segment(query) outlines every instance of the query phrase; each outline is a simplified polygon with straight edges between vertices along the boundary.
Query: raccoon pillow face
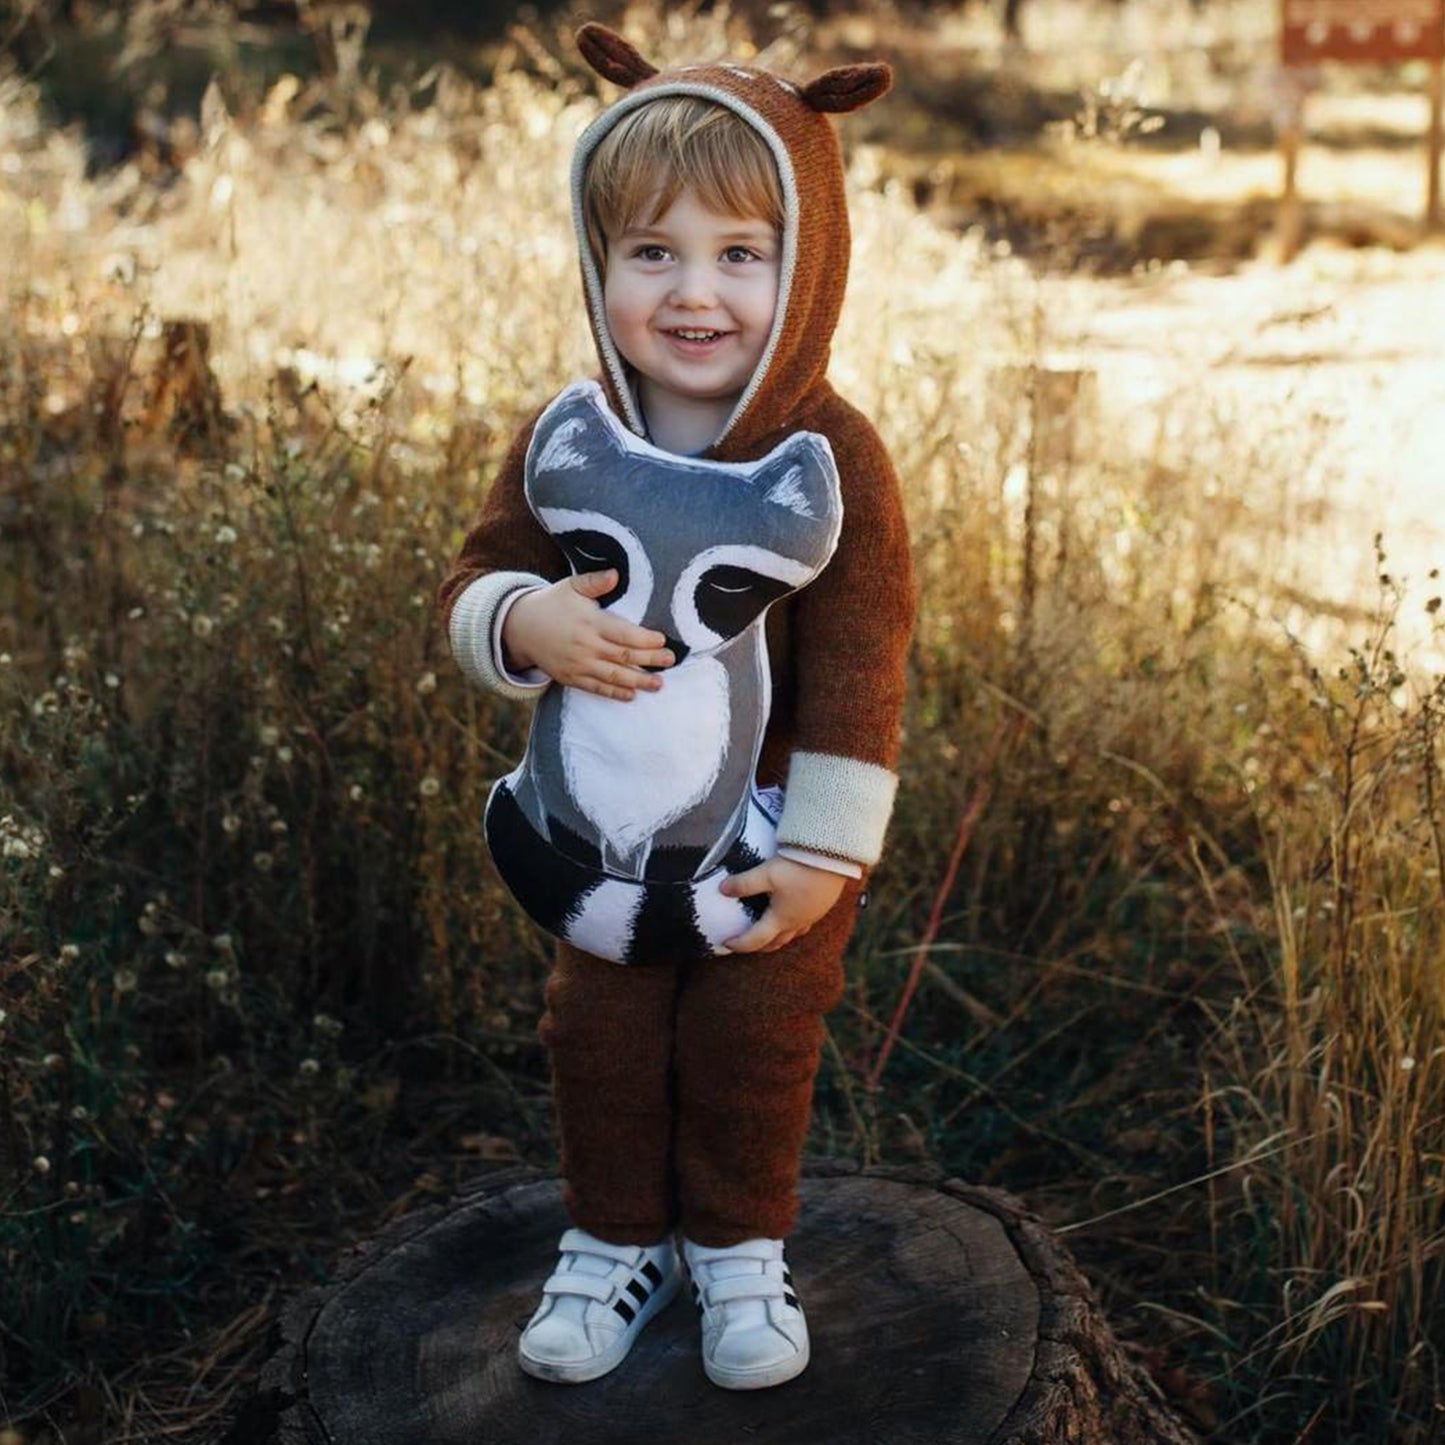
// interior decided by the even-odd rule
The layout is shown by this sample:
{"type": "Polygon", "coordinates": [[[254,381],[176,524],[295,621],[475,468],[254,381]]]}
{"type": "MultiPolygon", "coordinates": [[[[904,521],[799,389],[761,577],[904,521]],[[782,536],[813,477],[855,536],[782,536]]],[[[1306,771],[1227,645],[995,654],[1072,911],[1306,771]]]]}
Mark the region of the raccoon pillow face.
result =
{"type": "Polygon", "coordinates": [[[834,553],[843,518],[838,472],[826,438],[799,431],[756,462],[724,463],[674,455],[635,435],[612,413],[597,382],[571,384],[541,413],[526,457],[525,488],[530,508],[563,550],[574,574],[617,568],[617,583],[598,604],[665,637],[676,662],[659,673],[663,686],[625,701],[553,684],[539,697],[523,759],[488,794],[484,825],[487,843],[504,882],[538,924],[591,953],[623,964],[708,957],[763,913],[768,896],[728,899],[717,890],[724,877],[754,866],[775,852],[776,813],[754,788],[754,772],[770,710],[770,677],[764,625],[767,608],[815,578],[834,553]]]}

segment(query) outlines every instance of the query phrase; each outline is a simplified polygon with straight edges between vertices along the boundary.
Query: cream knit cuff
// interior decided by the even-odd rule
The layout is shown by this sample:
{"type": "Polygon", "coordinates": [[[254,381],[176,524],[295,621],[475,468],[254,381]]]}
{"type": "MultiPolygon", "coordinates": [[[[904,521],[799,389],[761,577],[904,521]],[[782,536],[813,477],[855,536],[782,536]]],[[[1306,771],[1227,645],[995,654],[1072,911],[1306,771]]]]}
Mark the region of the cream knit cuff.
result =
{"type": "Polygon", "coordinates": [[[898,776],[886,768],[851,757],[795,750],[790,757],[783,810],[777,829],[777,842],[836,856],[871,866],[879,860],[898,785],[898,776]]]}
{"type": "Polygon", "coordinates": [[[510,596],[524,589],[549,585],[546,578],[527,572],[494,571],[475,579],[457,597],[450,616],[448,631],[452,653],[464,675],[475,684],[517,700],[534,699],[551,680],[538,669],[531,669],[528,674],[509,674],[500,669],[494,647],[494,624],[503,604],[510,596]],[[518,679],[535,674],[541,681],[524,682],[518,679]]]}

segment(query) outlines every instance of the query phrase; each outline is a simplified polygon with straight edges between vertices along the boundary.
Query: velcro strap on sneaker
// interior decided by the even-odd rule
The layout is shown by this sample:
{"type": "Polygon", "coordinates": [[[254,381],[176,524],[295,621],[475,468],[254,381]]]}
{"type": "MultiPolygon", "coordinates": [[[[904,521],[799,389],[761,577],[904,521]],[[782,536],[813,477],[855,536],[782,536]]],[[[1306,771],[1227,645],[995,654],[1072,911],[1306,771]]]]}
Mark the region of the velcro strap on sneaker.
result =
{"type": "Polygon", "coordinates": [[[710,1247],[689,1243],[686,1254],[691,1261],[700,1264],[726,1259],[752,1259],[775,1263],[778,1258],[777,1247],[767,1240],[742,1241],[737,1245],[722,1247],[710,1247]]]}
{"type": "Polygon", "coordinates": [[[782,1280],[768,1275],[730,1277],[705,1285],[704,1296],[709,1305],[747,1298],[782,1298],[786,1292],[782,1280]]]}
{"type": "Polygon", "coordinates": [[[559,1250],[564,1252],[571,1250],[594,1254],[620,1261],[634,1268],[640,1264],[645,1254],[644,1246],[616,1244],[602,1240],[574,1226],[565,1230],[559,1242],[559,1250]]]}
{"type": "Polygon", "coordinates": [[[549,1295],[556,1294],[585,1295],[604,1303],[610,1302],[615,1292],[615,1283],[593,1276],[576,1273],[559,1273],[547,1278],[542,1287],[543,1293],[549,1295]]]}

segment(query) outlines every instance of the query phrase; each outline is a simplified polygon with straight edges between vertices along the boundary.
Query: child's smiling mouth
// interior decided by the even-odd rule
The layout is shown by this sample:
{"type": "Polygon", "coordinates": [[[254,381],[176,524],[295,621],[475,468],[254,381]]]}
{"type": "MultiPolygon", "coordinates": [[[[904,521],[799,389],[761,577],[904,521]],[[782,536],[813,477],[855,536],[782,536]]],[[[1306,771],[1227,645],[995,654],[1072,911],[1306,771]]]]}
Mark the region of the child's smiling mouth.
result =
{"type": "Polygon", "coordinates": [[[675,328],[662,330],[661,334],[679,350],[688,355],[704,354],[716,348],[734,333],[703,328],[675,328]]]}

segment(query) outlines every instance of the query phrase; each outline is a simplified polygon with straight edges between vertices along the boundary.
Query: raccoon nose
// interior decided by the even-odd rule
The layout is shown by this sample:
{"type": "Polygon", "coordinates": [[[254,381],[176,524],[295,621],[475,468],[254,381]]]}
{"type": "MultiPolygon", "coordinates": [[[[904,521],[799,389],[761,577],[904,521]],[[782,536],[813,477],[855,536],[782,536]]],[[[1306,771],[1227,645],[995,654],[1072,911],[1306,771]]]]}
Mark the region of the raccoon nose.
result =
{"type": "MultiPolygon", "coordinates": [[[[687,644],[676,638],[664,633],[665,639],[663,646],[670,650],[673,655],[674,660],[671,666],[676,666],[682,662],[690,650],[687,644]]],[[[667,671],[669,667],[660,666],[645,666],[643,670],[655,672],[667,671]]]]}

